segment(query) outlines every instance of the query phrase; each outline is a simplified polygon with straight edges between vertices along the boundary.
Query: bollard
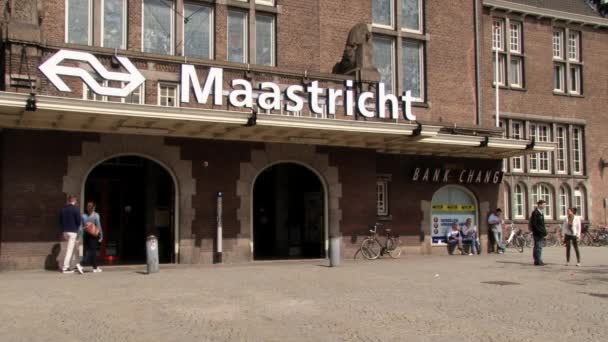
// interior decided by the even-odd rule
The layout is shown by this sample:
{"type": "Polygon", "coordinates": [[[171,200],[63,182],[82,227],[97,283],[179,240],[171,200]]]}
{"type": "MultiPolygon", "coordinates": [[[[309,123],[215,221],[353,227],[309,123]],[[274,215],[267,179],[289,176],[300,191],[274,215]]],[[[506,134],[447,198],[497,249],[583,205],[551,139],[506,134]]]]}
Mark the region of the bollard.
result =
{"type": "Polygon", "coordinates": [[[146,243],[147,269],[147,274],[155,273],[159,272],[159,262],[158,247],[158,243],[157,238],[153,235],[147,236],[146,243]]]}
{"type": "Polygon", "coordinates": [[[329,254],[330,267],[334,267],[339,266],[340,262],[340,251],[341,237],[337,236],[333,236],[335,237],[330,237],[329,254]]]}

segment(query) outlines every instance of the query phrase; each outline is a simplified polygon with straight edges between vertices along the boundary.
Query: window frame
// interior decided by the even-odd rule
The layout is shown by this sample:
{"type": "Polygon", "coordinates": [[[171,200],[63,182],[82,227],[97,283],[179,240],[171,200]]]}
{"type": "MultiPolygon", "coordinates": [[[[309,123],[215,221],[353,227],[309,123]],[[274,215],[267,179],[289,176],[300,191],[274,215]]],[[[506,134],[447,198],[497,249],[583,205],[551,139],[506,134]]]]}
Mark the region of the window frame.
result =
{"type": "Polygon", "coordinates": [[[521,22],[514,20],[509,20],[509,52],[517,54],[521,54],[523,50],[522,47],[522,30],[523,26],[521,22]],[[516,43],[517,46],[516,49],[513,49],[513,38],[514,40],[513,32],[517,32],[516,43]],[[513,26],[517,26],[517,30],[513,30],[513,26]]]}
{"type": "MultiPolygon", "coordinates": [[[[128,0],[121,0],[123,4],[122,7],[123,8],[122,37],[121,36],[122,41],[118,49],[126,50],[128,45],[127,41],[128,37],[127,31],[128,29],[128,0]]],[[[105,2],[108,0],[101,0],[101,18],[100,22],[101,30],[101,37],[100,46],[105,48],[105,2]]],[[[143,10],[142,12],[142,18],[143,16],[143,10]]]]}
{"type": "Polygon", "coordinates": [[[573,156],[572,161],[572,173],[575,175],[584,175],[584,152],[583,150],[584,146],[583,142],[584,136],[582,127],[574,126],[572,130],[572,152],[573,156]],[[576,166],[578,161],[578,167],[576,166]]]}
{"type": "Polygon", "coordinates": [[[585,188],[581,189],[580,187],[576,187],[573,193],[573,207],[577,208],[577,215],[581,217],[584,220],[586,216],[586,200],[587,202],[586,193],[587,193],[585,188]]]}
{"type": "MultiPolygon", "coordinates": [[[[87,85],[85,82],[82,83],[83,87],[83,91],[82,96],[83,100],[101,102],[108,102],[108,97],[104,95],[99,95],[91,90],[87,85]],[[92,99],[89,99],[88,96],[90,94],[94,95],[92,99]],[[96,97],[100,97],[99,99],[96,97]]],[[[102,86],[107,87],[108,83],[108,81],[95,78],[96,81],[102,85],[102,86]]]]}
{"type": "MultiPolygon", "coordinates": [[[[426,94],[425,89],[426,89],[425,84],[425,47],[426,45],[424,41],[415,39],[401,38],[401,49],[402,47],[401,55],[402,57],[400,62],[399,62],[402,73],[403,78],[405,78],[405,66],[403,63],[403,51],[405,48],[405,41],[409,41],[414,42],[418,44],[418,49],[419,61],[418,65],[419,71],[420,97],[414,97],[414,102],[424,102],[426,94]]],[[[403,79],[402,79],[399,86],[403,88],[402,92],[408,91],[405,88],[403,79]]]]}
{"type": "Polygon", "coordinates": [[[551,188],[548,184],[544,183],[537,183],[532,186],[531,193],[532,200],[530,205],[534,206],[538,201],[542,199],[546,202],[545,208],[543,213],[546,219],[552,219],[554,215],[553,210],[553,206],[554,202],[553,200],[554,196],[551,188]],[[547,191],[546,197],[542,190],[544,189],[548,190],[547,191]]]}
{"type": "MultiPolygon", "coordinates": [[[[171,28],[170,29],[170,39],[169,37],[170,45],[170,51],[165,55],[171,56],[175,55],[175,17],[174,12],[175,14],[175,8],[177,0],[171,0],[171,6],[169,9],[171,14],[170,17],[171,22],[170,24],[171,28]]],[[[149,52],[145,51],[145,9],[144,11],[145,5],[145,0],[141,0],[141,33],[140,37],[141,41],[141,50],[143,53],[147,53],[160,54],[155,52],[149,52]]]]}
{"type": "MultiPolygon", "coordinates": [[[[180,85],[179,83],[162,81],[158,81],[160,82],[157,82],[157,106],[163,107],[174,108],[179,108],[180,106],[180,101],[179,97],[180,85]],[[161,104],[161,100],[162,96],[161,89],[164,86],[168,86],[175,87],[175,102],[174,106],[163,105],[161,104]]],[[[168,95],[167,98],[169,98],[168,95]]]]}
{"type": "Polygon", "coordinates": [[[566,56],[569,62],[580,62],[580,42],[581,32],[576,30],[570,30],[569,28],[567,35],[568,40],[567,45],[567,56],[566,56]],[[574,41],[574,45],[573,47],[571,37],[572,33],[576,35],[574,41]],[[571,56],[571,52],[573,51],[575,55],[573,59],[571,56]]]}
{"type": "Polygon", "coordinates": [[[377,216],[389,216],[389,209],[388,186],[388,180],[384,179],[377,179],[376,186],[376,202],[377,216]],[[380,198],[381,194],[383,197],[383,202],[380,198]]]}
{"type": "Polygon", "coordinates": [[[215,45],[215,7],[211,4],[203,2],[191,0],[184,0],[182,6],[182,27],[181,34],[182,32],[181,42],[182,40],[181,46],[182,44],[181,52],[182,56],[190,58],[202,58],[200,57],[195,57],[187,56],[185,51],[186,45],[186,37],[185,8],[187,4],[202,7],[206,7],[210,9],[209,22],[209,56],[203,59],[215,60],[215,53],[214,49],[215,45]]]}
{"type": "Polygon", "coordinates": [[[395,1],[393,0],[389,0],[390,6],[390,10],[389,14],[390,18],[390,24],[388,25],[376,23],[374,22],[373,13],[374,0],[371,0],[372,11],[371,16],[372,26],[375,27],[387,29],[394,30],[396,25],[395,14],[395,1]]]}
{"type": "Polygon", "coordinates": [[[561,62],[556,62],[554,63],[553,74],[553,91],[559,93],[566,93],[567,91],[566,80],[566,65],[568,64],[561,62]],[[562,72],[559,72],[560,76],[560,85],[559,83],[560,88],[555,88],[556,82],[555,84],[556,78],[558,68],[562,72]]]}
{"type": "Polygon", "coordinates": [[[582,66],[578,64],[568,64],[568,90],[570,94],[577,95],[582,95],[582,66]],[[576,70],[576,75],[573,75],[572,71],[576,70]]]}
{"type": "Polygon", "coordinates": [[[557,143],[557,147],[555,153],[555,168],[557,174],[568,174],[568,158],[567,154],[568,148],[568,127],[561,125],[557,125],[555,133],[555,142],[557,143]],[[560,161],[563,165],[563,169],[560,168],[560,161]]]}
{"type": "MultiPolygon", "coordinates": [[[[87,21],[88,25],[87,42],[85,45],[90,46],[93,44],[93,10],[94,4],[93,0],[88,0],[88,17],[87,21]]],[[[69,43],[69,2],[72,0],[65,0],[64,3],[65,8],[64,15],[65,15],[64,22],[64,30],[65,28],[64,37],[64,42],[67,44],[72,44],[83,45],[78,43],[69,43]]]]}
{"type": "Polygon", "coordinates": [[[227,8],[226,25],[226,61],[233,63],[239,63],[244,64],[249,63],[249,32],[250,12],[240,9],[232,8],[227,8]],[[243,37],[243,47],[244,61],[230,61],[230,52],[229,50],[230,44],[229,40],[230,12],[234,12],[244,14],[243,37]]]}
{"type": "MultiPolygon", "coordinates": [[[[523,121],[517,121],[513,120],[515,121],[511,121],[511,138],[514,139],[520,140],[524,139],[524,130],[525,126],[523,121]],[[517,130],[516,125],[519,125],[517,130]]],[[[511,172],[524,172],[524,161],[523,156],[511,157],[511,172]],[[516,167],[516,161],[519,161],[519,167],[516,167]]]]}
{"type": "Polygon", "coordinates": [[[399,10],[400,20],[400,27],[401,31],[406,32],[419,34],[423,34],[424,30],[424,24],[423,20],[424,16],[424,7],[423,0],[415,0],[413,1],[418,1],[419,15],[418,13],[418,29],[416,30],[409,28],[404,27],[403,24],[405,21],[401,15],[402,15],[403,11],[403,1],[405,0],[398,0],[399,2],[399,6],[400,12],[399,10]]]}
{"type": "Polygon", "coordinates": [[[567,217],[567,211],[569,207],[569,192],[567,188],[563,185],[562,184],[559,188],[558,209],[557,215],[556,215],[558,219],[563,219],[567,217]]]}
{"type": "Polygon", "coordinates": [[[372,47],[373,49],[374,39],[390,41],[391,50],[389,54],[391,58],[391,89],[390,93],[396,94],[396,80],[397,76],[396,67],[396,45],[397,43],[395,38],[391,36],[378,34],[372,34],[372,47]]]}
{"type": "MultiPolygon", "coordinates": [[[[551,166],[552,162],[551,155],[547,152],[538,152],[540,153],[531,154],[529,158],[529,172],[532,173],[544,174],[548,174],[552,173],[551,166]],[[542,165],[543,161],[546,161],[547,165],[547,168],[543,170],[542,165]],[[537,167],[533,167],[533,163],[535,163],[537,167]]],[[[551,142],[551,130],[548,124],[542,123],[538,123],[534,122],[529,124],[529,136],[538,142],[551,142]],[[545,138],[541,139],[541,127],[545,128],[547,134],[545,138]]]]}
{"type": "Polygon", "coordinates": [[[513,202],[513,219],[524,219],[526,216],[526,194],[525,187],[520,184],[516,184],[513,188],[513,194],[512,198],[513,202]],[[521,202],[518,201],[521,199],[521,202]]]}
{"type": "Polygon", "coordinates": [[[276,66],[276,19],[277,21],[276,15],[270,13],[262,12],[257,12],[256,10],[255,17],[254,34],[256,38],[255,55],[255,61],[257,65],[269,66],[272,67],[276,66]],[[271,37],[271,61],[270,65],[259,64],[258,60],[257,51],[258,46],[257,33],[257,28],[258,30],[257,24],[258,20],[257,20],[259,16],[268,17],[272,18],[271,37]]]}

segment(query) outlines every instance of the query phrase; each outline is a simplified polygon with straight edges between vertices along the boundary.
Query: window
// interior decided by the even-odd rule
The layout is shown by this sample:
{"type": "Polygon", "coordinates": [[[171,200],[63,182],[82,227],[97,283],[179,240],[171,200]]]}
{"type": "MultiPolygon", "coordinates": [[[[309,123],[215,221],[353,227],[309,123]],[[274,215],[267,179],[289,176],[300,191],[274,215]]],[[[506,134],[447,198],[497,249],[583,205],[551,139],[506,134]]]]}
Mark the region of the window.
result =
{"type": "Polygon", "coordinates": [[[122,99],[123,104],[124,103],[137,104],[143,104],[145,103],[144,98],[144,92],[143,94],[144,85],[142,84],[132,92],[126,97],[122,99]]]}
{"type": "Polygon", "coordinates": [[[568,93],[574,95],[582,95],[582,71],[581,48],[580,40],[581,36],[581,32],[568,29],[560,29],[553,30],[553,55],[554,65],[553,74],[554,92],[559,93],[568,93]],[[567,37],[567,41],[564,44],[564,37],[567,37]]]}
{"type": "Polygon", "coordinates": [[[374,59],[374,63],[380,74],[381,81],[385,84],[386,93],[393,93],[394,67],[394,57],[393,39],[378,36],[374,36],[373,39],[374,59]]]}
{"type": "Polygon", "coordinates": [[[388,186],[388,182],[385,180],[377,180],[377,216],[388,216],[388,192],[387,190],[388,186]]]}
{"type": "Polygon", "coordinates": [[[372,0],[372,18],[373,24],[379,26],[383,26],[393,28],[393,22],[394,0],[372,0]]]}
{"type": "Polygon", "coordinates": [[[67,43],[87,45],[91,45],[92,28],[91,30],[92,14],[92,4],[91,0],[66,0],[66,10],[65,21],[66,33],[65,40],[67,43]]]}
{"type": "Polygon", "coordinates": [[[574,194],[574,206],[577,210],[577,215],[581,216],[581,218],[585,219],[586,215],[585,209],[586,211],[585,194],[585,190],[581,187],[580,186],[575,189],[574,194]]]}
{"type": "Polygon", "coordinates": [[[169,0],[143,0],[143,29],[142,36],[143,52],[162,54],[173,54],[173,35],[174,27],[173,22],[174,16],[173,9],[174,3],[169,0]]]}
{"type": "Polygon", "coordinates": [[[256,32],[256,64],[268,66],[274,66],[275,52],[275,41],[274,37],[275,33],[274,24],[274,16],[257,14],[255,26],[256,32]]]}
{"type": "Polygon", "coordinates": [[[571,61],[579,61],[579,51],[580,35],[578,31],[575,31],[569,30],[568,35],[568,59],[571,61]]]}
{"type": "MultiPolygon", "coordinates": [[[[550,173],[550,154],[547,152],[541,152],[530,156],[530,172],[550,173]]],[[[549,126],[545,125],[535,124],[530,124],[530,138],[535,140],[539,142],[550,142],[550,133],[549,126]]]]}
{"type": "Polygon", "coordinates": [[[505,219],[509,219],[512,215],[510,209],[510,195],[509,186],[505,183],[504,182],[503,201],[504,213],[504,217],[505,219]]]}
{"type": "Polygon", "coordinates": [[[228,62],[247,63],[248,59],[247,48],[247,13],[242,11],[232,10],[228,10],[227,51],[228,62]]]}
{"type": "Polygon", "coordinates": [[[520,219],[525,217],[525,195],[523,190],[523,186],[519,184],[517,184],[514,188],[513,194],[514,200],[514,212],[513,214],[515,219],[519,218],[520,219]]]}
{"type": "Polygon", "coordinates": [[[178,94],[178,85],[174,84],[163,83],[159,83],[158,88],[158,105],[162,106],[173,107],[179,107],[178,94]]]}
{"type": "Polygon", "coordinates": [[[556,165],[557,173],[567,173],[566,165],[567,161],[566,146],[566,135],[567,129],[563,126],[558,126],[556,130],[556,139],[557,143],[556,158],[556,165]]]}
{"type": "MultiPolygon", "coordinates": [[[[84,82],[83,84],[83,99],[87,100],[96,101],[107,101],[107,97],[105,96],[99,95],[91,90],[84,82]]],[[[99,84],[103,86],[107,86],[107,81],[103,81],[100,79],[96,79],[96,80],[99,84]]]]}
{"type": "Polygon", "coordinates": [[[567,215],[567,211],[569,204],[569,195],[568,191],[565,186],[561,186],[559,190],[559,218],[565,218],[567,215]]]}
{"type": "Polygon", "coordinates": [[[184,8],[183,21],[184,25],[183,34],[183,55],[189,57],[211,59],[213,58],[213,11],[211,7],[195,3],[184,2],[184,8]]]}
{"type": "Polygon", "coordinates": [[[422,33],[422,0],[401,0],[401,25],[403,30],[416,32],[418,33],[422,33]]]}
{"type": "Polygon", "coordinates": [[[103,0],[102,29],[102,46],[117,49],[126,49],[126,15],[127,11],[126,6],[127,0],[103,0]]]}
{"type": "Polygon", "coordinates": [[[532,187],[532,201],[531,205],[534,207],[539,200],[545,200],[546,204],[543,214],[545,215],[545,218],[552,218],[552,207],[553,203],[551,190],[548,185],[543,184],[539,184],[532,187]]]}
{"type": "Polygon", "coordinates": [[[522,23],[506,18],[494,18],[492,29],[492,48],[495,54],[499,54],[493,56],[493,85],[508,86],[512,88],[524,88],[524,61],[522,40],[523,30],[522,23]],[[495,64],[498,57],[498,66],[495,64]]]}
{"type": "Polygon", "coordinates": [[[569,92],[572,94],[581,94],[581,66],[579,65],[570,65],[569,70],[570,70],[569,77],[569,92]]]}
{"type": "Polygon", "coordinates": [[[521,23],[513,21],[510,21],[510,44],[509,49],[510,47],[510,52],[519,53],[521,53],[521,23]]]}
{"type": "Polygon", "coordinates": [[[255,3],[258,4],[270,6],[274,6],[274,1],[276,0],[255,0],[255,3]]]}
{"type": "MultiPolygon", "coordinates": [[[[523,139],[523,123],[518,121],[513,121],[512,124],[511,131],[511,135],[512,139],[519,139],[517,140],[523,139]]],[[[512,157],[512,171],[515,172],[523,172],[523,159],[522,155],[517,157],[512,157]]]]}
{"type": "Polygon", "coordinates": [[[583,145],[582,140],[583,138],[582,133],[582,129],[579,127],[573,127],[573,139],[572,143],[573,155],[573,173],[578,174],[583,174],[583,166],[582,162],[583,158],[583,145]]]}
{"type": "Polygon", "coordinates": [[[562,30],[558,30],[553,32],[553,55],[554,59],[563,59],[563,34],[564,34],[562,30]]]}
{"type": "Polygon", "coordinates": [[[562,63],[555,63],[554,66],[554,91],[557,92],[565,92],[565,65],[562,63]]]}
{"type": "Polygon", "coordinates": [[[422,102],[424,97],[423,92],[423,62],[422,64],[423,56],[423,43],[415,40],[405,39],[402,43],[402,62],[403,78],[402,83],[404,91],[411,90],[411,96],[422,102]]]}

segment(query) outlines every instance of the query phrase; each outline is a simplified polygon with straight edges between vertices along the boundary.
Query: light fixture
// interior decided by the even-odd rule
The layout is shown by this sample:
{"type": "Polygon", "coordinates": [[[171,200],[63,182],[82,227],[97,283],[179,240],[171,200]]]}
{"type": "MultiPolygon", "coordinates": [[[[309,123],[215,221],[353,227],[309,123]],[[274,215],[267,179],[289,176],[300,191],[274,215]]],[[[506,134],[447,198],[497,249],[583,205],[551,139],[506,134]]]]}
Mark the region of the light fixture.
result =
{"type": "Polygon", "coordinates": [[[28,99],[26,101],[25,107],[25,111],[32,112],[37,111],[36,96],[34,93],[30,93],[30,95],[28,99]]]}
{"type": "Polygon", "coordinates": [[[256,125],[257,123],[257,109],[255,106],[252,110],[251,116],[249,117],[247,123],[243,126],[246,127],[251,127],[256,125]]]}

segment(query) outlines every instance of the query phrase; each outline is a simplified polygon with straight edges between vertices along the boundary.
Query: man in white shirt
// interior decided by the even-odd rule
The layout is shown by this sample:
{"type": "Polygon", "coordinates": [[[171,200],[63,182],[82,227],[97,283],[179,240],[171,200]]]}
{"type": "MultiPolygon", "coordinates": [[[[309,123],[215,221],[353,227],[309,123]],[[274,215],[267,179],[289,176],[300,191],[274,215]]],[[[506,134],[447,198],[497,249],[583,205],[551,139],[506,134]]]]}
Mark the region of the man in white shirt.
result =
{"type": "Polygon", "coordinates": [[[501,216],[503,211],[499,208],[497,208],[494,213],[489,216],[488,221],[490,231],[497,246],[497,253],[500,254],[504,253],[505,247],[502,241],[502,225],[504,222],[501,216]]]}

